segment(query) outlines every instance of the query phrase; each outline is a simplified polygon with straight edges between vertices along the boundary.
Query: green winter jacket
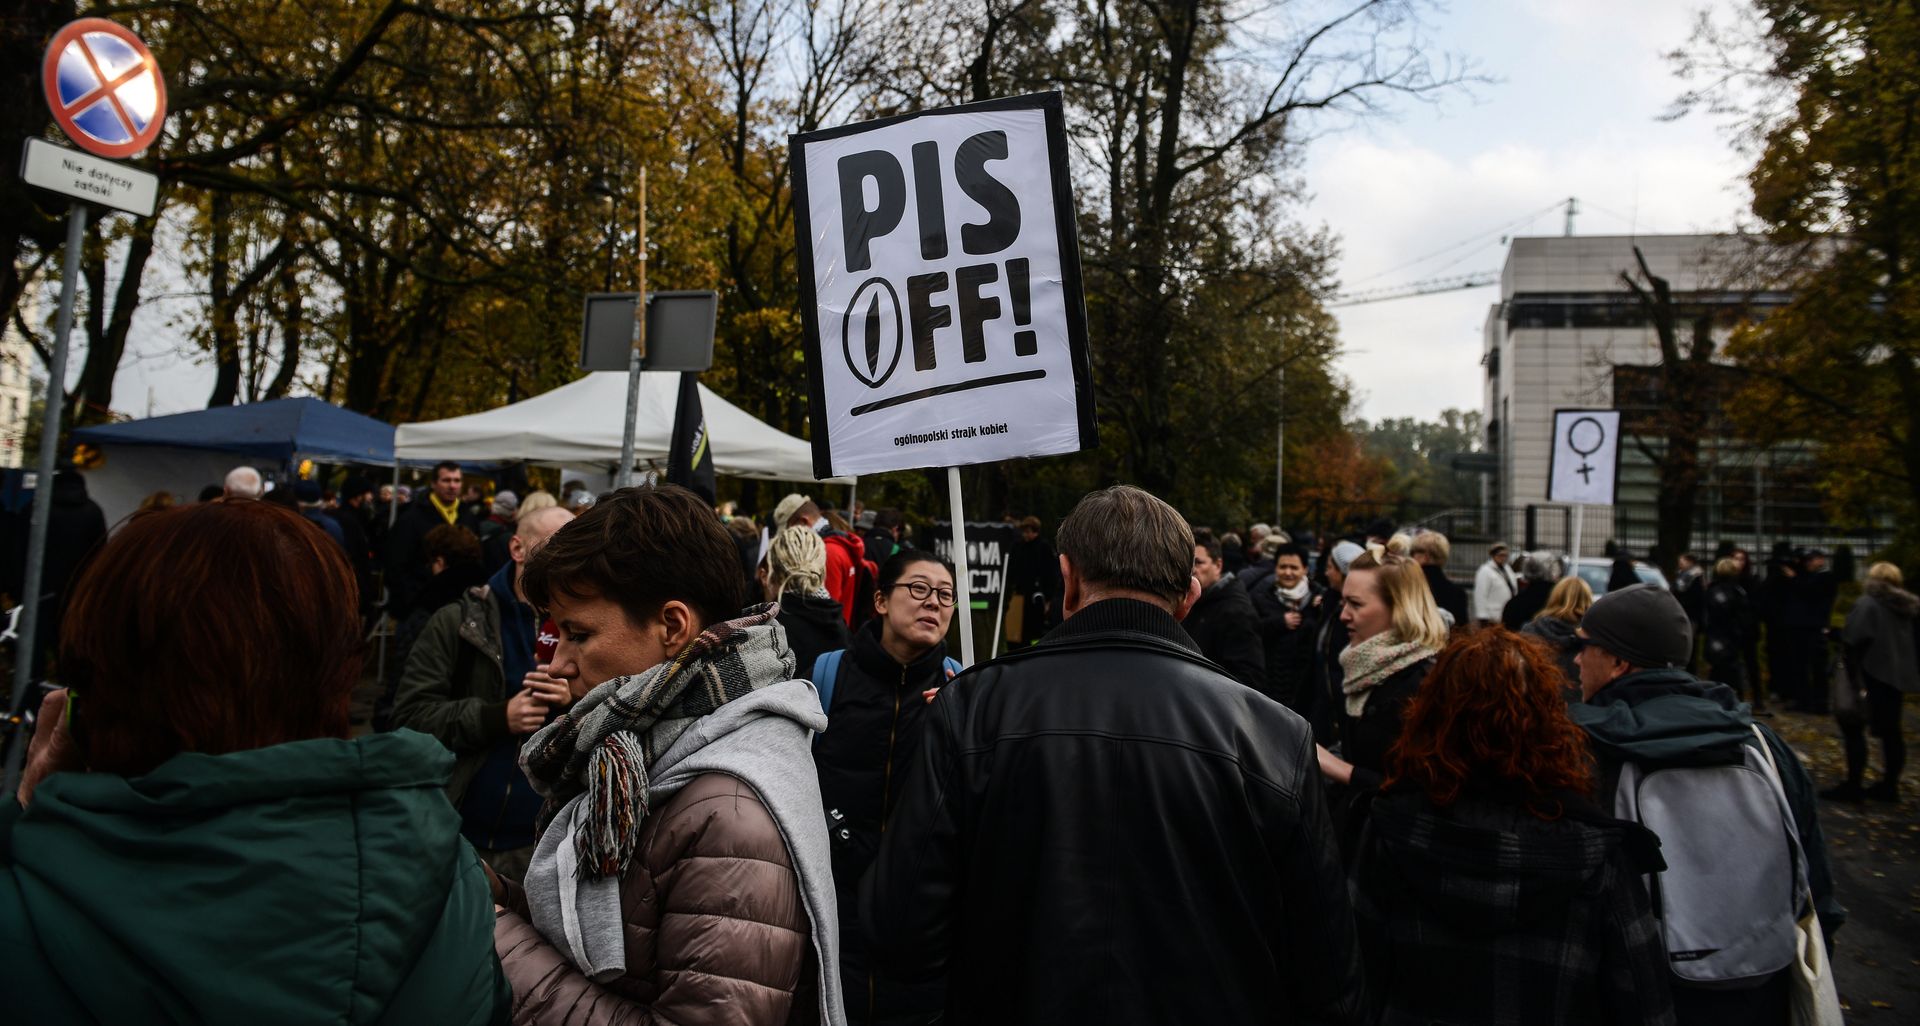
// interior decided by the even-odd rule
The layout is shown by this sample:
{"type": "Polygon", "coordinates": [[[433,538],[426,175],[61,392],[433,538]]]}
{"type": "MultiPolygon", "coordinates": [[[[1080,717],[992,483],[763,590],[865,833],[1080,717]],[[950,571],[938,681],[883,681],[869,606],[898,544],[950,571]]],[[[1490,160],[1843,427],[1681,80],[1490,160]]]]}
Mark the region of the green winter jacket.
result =
{"type": "Polygon", "coordinates": [[[470,589],[457,601],[434,612],[414,643],[396,689],[393,716],[395,726],[428,733],[457,756],[446,794],[454,808],[461,806],[467,788],[493,748],[510,737],[506,720],[506,694],[500,610],[486,585],[470,589]]]}
{"type": "Polygon", "coordinates": [[[93,773],[56,773],[40,784],[25,810],[10,795],[0,802],[0,965],[4,965],[6,1021],[54,1026],[66,1024],[475,1024],[505,1021],[511,1001],[492,946],[493,913],[483,872],[442,792],[452,759],[433,738],[405,731],[350,740],[316,739],[221,755],[180,754],[140,778],[93,773]]]}
{"type": "MultiPolygon", "coordinates": [[[[1726,685],[1699,679],[1681,669],[1650,669],[1628,674],[1607,685],[1589,699],[1569,706],[1570,717],[1587,732],[1600,768],[1600,806],[1612,810],[1621,763],[1628,762],[1644,765],[1711,765],[1739,760],[1742,747],[1758,744],[1749,707],[1726,685]]],[[[1812,781],[1795,753],[1766,725],[1758,727],[1778,766],[1783,790],[1792,811],[1806,863],[1810,889],[1823,929],[1831,936],[1846,920],[1845,910],[1834,895],[1828,854],[1819,822],[1817,800],[1812,781]]]]}

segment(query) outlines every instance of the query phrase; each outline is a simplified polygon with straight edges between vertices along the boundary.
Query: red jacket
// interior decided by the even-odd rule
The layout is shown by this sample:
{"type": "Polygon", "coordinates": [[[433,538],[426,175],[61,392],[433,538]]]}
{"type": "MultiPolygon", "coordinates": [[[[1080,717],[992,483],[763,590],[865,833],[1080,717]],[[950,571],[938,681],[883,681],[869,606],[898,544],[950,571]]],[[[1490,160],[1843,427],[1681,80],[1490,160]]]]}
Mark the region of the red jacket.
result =
{"type": "Polygon", "coordinates": [[[865,544],[858,536],[836,533],[824,537],[826,556],[825,588],[833,599],[840,604],[843,616],[851,628],[871,615],[871,609],[859,610],[860,616],[856,621],[856,601],[858,597],[859,571],[864,568],[872,577],[877,578],[877,568],[865,558],[865,544]]]}

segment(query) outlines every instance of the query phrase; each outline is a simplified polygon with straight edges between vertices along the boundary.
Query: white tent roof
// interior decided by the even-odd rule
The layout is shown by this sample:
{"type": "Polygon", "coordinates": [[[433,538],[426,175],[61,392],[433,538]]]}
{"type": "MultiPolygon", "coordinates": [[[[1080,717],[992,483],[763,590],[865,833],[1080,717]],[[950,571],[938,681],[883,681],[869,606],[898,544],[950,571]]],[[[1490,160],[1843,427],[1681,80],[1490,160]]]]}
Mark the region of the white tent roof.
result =
{"type": "MultiPolygon", "coordinates": [[[[626,372],[596,372],[551,391],[494,410],[450,419],[400,425],[395,434],[395,454],[399,460],[527,461],[552,464],[618,464],[621,449],[627,385],[626,372]]],[[[767,425],[700,385],[699,390],[717,474],[730,476],[795,481],[815,481],[810,444],[767,425]]],[[[677,372],[643,372],[636,424],[636,462],[666,462],[679,386],[677,372]]]]}

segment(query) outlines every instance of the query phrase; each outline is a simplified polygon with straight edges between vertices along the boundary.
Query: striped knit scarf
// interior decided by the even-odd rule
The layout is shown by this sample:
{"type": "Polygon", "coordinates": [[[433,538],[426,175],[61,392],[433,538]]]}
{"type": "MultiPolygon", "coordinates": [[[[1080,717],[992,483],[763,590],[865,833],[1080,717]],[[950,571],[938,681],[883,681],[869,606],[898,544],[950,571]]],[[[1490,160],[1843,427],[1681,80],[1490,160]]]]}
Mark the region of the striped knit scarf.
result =
{"type": "Polygon", "coordinates": [[[701,717],[759,688],[793,678],[794,657],[775,619],[778,605],[759,606],[740,618],[709,626],[677,656],[640,674],[615,678],[595,687],[569,711],[531,737],[521,749],[520,765],[536,791],[546,798],[537,823],[540,832],[570,800],[587,795],[575,846],[583,873],[595,878],[623,873],[632,859],[649,806],[649,766],[701,717]]]}

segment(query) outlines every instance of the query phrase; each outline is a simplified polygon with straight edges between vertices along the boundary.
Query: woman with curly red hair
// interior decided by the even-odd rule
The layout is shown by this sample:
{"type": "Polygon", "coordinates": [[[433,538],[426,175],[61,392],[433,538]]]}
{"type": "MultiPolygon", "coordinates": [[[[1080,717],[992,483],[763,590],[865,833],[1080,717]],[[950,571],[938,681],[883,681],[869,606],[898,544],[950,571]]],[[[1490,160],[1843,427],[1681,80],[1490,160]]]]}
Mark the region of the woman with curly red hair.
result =
{"type": "Polygon", "coordinates": [[[1584,734],[1569,718],[1551,653],[1506,629],[1493,627],[1469,634],[1445,648],[1406,709],[1402,734],[1389,754],[1387,780],[1373,807],[1354,867],[1354,893],[1370,978],[1384,1005],[1383,1024],[1443,1022],[1597,1024],[1673,1023],[1666,954],[1639,876],[1663,868],[1656,838],[1642,827],[1607,816],[1591,802],[1593,769],[1584,734]]]}

